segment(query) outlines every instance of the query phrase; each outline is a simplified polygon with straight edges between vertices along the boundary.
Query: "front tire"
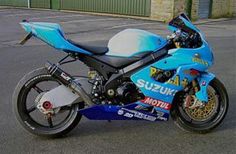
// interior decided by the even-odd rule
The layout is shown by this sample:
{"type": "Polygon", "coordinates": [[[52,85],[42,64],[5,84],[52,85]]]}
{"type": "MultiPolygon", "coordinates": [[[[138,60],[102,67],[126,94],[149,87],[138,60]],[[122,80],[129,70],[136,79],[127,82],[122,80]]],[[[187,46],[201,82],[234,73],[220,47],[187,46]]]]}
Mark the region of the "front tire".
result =
{"type": "Polygon", "coordinates": [[[228,108],[229,104],[228,95],[226,90],[223,84],[216,78],[215,78],[209,83],[208,92],[208,97],[209,101],[208,101],[206,106],[202,109],[197,108],[196,111],[192,110],[192,112],[191,112],[183,107],[183,93],[178,95],[177,96],[174,101],[174,105],[172,109],[171,110],[171,114],[172,118],[175,122],[175,124],[181,128],[181,129],[192,132],[201,133],[207,133],[211,131],[219,125],[220,125],[224,118],[225,118],[228,108]],[[210,93],[210,88],[213,89],[214,93],[210,93]],[[212,94],[216,94],[214,98],[210,98],[214,95],[212,94]],[[212,106],[212,110],[210,110],[210,106],[212,106]],[[205,112],[206,116],[204,114],[205,112]],[[199,114],[199,116],[196,115],[199,114]],[[214,102],[209,102],[212,101],[214,102]]]}
{"type": "Polygon", "coordinates": [[[13,96],[13,105],[15,114],[17,119],[24,128],[28,131],[35,135],[49,137],[60,137],[68,133],[78,124],[81,119],[81,114],[77,111],[85,106],[83,103],[70,105],[59,109],[56,114],[51,117],[47,117],[51,119],[44,119],[45,115],[37,109],[35,102],[33,100],[35,100],[34,96],[35,94],[37,97],[44,92],[41,88],[47,88],[46,91],[50,90],[52,89],[51,85],[57,86],[61,84],[59,81],[55,80],[52,76],[48,74],[46,68],[41,68],[31,72],[23,77],[18,84],[15,89],[13,96]],[[53,124],[53,118],[55,118],[54,122],[58,122],[53,124]],[[30,102],[32,105],[27,104],[30,102]],[[42,83],[48,83],[45,85],[42,83]],[[40,88],[39,86],[45,86],[40,88]],[[31,93],[35,93],[32,95],[31,97],[31,93]],[[65,116],[65,119],[62,118],[65,116]]]}

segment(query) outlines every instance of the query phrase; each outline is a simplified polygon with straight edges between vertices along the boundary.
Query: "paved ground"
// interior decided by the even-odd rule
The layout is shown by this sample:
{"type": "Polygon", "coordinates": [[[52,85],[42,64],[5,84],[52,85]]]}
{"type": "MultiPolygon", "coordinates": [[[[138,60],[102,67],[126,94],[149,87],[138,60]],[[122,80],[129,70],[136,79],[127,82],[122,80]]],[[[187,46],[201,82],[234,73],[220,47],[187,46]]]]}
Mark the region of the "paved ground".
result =
{"type": "MultiPolygon", "coordinates": [[[[0,153],[111,153],[196,153],[236,153],[236,116],[235,112],[236,108],[236,68],[236,19],[228,21],[204,24],[199,26],[205,33],[214,50],[215,58],[215,64],[211,69],[224,83],[228,91],[230,99],[230,106],[228,114],[223,124],[211,133],[204,135],[195,134],[183,132],[173,124],[173,121],[162,123],[139,122],[133,121],[113,121],[109,123],[105,121],[89,121],[84,118],[78,127],[65,138],[57,139],[47,139],[34,136],[23,130],[15,119],[12,111],[11,96],[17,83],[24,74],[36,68],[43,66],[46,60],[55,61],[64,54],[56,51],[37,40],[31,40],[24,46],[15,45],[24,34],[24,32],[18,24],[22,19],[28,19],[31,21],[44,21],[60,23],[69,38],[79,41],[97,44],[101,43],[105,44],[107,39],[116,33],[126,28],[139,28],[151,31],[159,34],[163,36],[168,33],[164,24],[158,22],[138,20],[81,14],[31,10],[9,9],[0,9],[0,68],[1,72],[0,81],[0,119],[0,153]]],[[[76,70],[80,73],[85,71],[81,63],[75,65],[71,65],[71,69],[76,70]]]]}

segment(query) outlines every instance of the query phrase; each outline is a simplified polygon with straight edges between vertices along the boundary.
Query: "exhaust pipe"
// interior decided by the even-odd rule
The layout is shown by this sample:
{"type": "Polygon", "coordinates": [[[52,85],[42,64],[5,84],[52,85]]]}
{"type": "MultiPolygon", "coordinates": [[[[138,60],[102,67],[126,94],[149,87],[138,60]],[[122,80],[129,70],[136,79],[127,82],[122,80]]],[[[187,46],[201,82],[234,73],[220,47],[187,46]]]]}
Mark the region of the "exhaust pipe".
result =
{"type": "Polygon", "coordinates": [[[48,71],[48,73],[61,82],[66,86],[73,90],[75,92],[83,99],[86,104],[90,106],[94,104],[88,95],[85,91],[80,84],[74,81],[75,79],[67,73],[65,72],[56,65],[49,62],[48,61],[45,65],[45,66],[48,71]]]}

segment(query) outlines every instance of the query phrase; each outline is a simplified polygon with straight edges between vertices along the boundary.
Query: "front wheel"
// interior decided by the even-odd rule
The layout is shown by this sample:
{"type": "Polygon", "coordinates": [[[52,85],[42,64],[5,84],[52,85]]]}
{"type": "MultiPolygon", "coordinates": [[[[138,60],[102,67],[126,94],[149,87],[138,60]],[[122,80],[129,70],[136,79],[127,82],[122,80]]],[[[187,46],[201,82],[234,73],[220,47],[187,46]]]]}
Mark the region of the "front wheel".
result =
{"type": "Polygon", "coordinates": [[[218,126],[223,120],[227,112],[229,104],[228,101],[228,97],[227,92],[223,84],[216,78],[214,78],[210,83],[207,90],[208,94],[208,101],[204,107],[191,108],[187,108],[184,104],[186,100],[186,96],[189,94],[183,93],[179,94],[175,99],[174,103],[174,107],[172,108],[171,113],[172,118],[179,127],[185,130],[198,133],[207,133],[209,132],[218,126]]]}
{"type": "Polygon", "coordinates": [[[71,131],[79,122],[81,118],[81,114],[77,111],[84,107],[83,103],[70,105],[54,109],[54,113],[49,115],[44,114],[38,109],[36,100],[40,97],[46,92],[62,84],[57,80],[55,80],[52,76],[48,74],[46,68],[40,68],[24,76],[18,84],[15,89],[13,96],[13,105],[15,114],[17,118],[20,123],[25,129],[33,134],[41,136],[52,137],[59,137],[71,131]]]}

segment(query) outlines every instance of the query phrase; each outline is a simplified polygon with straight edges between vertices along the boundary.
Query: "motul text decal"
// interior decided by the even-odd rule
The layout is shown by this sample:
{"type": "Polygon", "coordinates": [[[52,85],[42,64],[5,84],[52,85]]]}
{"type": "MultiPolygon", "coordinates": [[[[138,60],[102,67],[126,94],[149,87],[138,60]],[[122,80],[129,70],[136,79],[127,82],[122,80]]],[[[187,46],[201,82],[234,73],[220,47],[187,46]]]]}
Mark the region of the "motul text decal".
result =
{"type": "Polygon", "coordinates": [[[171,106],[171,104],[164,102],[163,101],[154,99],[149,97],[144,97],[146,98],[140,101],[143,103],[148,104],[152,106],[159,107],[166,110],[170,110],[171,106]]]}

